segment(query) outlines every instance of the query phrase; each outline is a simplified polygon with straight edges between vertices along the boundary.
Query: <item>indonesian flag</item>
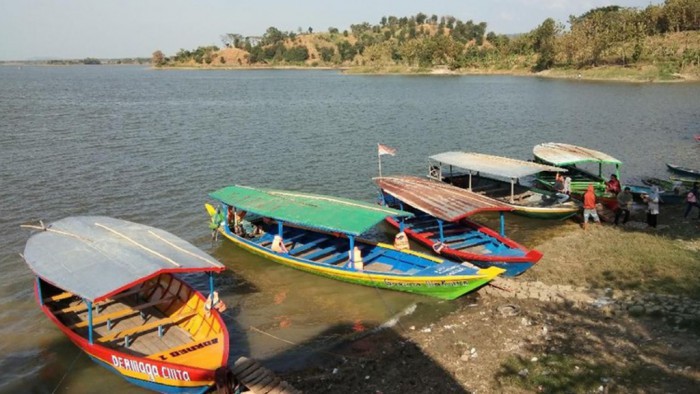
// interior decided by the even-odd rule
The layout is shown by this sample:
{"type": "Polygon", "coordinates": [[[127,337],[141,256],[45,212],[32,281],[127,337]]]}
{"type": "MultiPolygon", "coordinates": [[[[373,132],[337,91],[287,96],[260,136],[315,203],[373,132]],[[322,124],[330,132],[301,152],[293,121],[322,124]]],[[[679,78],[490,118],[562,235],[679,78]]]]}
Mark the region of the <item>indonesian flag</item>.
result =
{"type": "Polygon", "coordinates": [[[384,155],[389,155],[394,156],[396,152],[396,149],[387,146],[382,144],[378,144],[378,154],[379,156],[384,155]]]}

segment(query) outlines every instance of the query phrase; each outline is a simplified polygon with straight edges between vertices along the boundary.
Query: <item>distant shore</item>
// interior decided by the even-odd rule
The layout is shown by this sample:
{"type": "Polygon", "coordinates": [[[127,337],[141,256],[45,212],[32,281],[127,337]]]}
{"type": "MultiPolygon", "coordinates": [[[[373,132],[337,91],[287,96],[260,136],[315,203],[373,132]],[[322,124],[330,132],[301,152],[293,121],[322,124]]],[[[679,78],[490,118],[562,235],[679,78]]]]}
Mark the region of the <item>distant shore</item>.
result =
{"type": "MultiPolygon", "coordinates": [[[[700,75],[692,74],[664,73],[655,66],[649,65],[632,67],[614,66],[609,66],[581,69],[571,69],[557,68],[536,72],[526,68],[498,69],[471,68],[467,69],[450,69],[446,67],[435,67],[431,68],[400,66],[319,66],[293,65],[266,65],[208,66],[187,64],[181,66],[151,67],[155,70],[228,70],[232,71],[261,70],[337,70],[345,74],[366,75],[439,75],[452,76],[475,75],[497,75],[522,76],[589,81],[641,83],[679,83],[686,82],[695,83],[700,82],[700,75]]],[[[85,65],[78,63],[48,63],[44,61],[1,61],[0,66],[16,67],[29,66],[66,67],[64,66],[85,65]]],[[[132,65],[151,66],[147,63],[104,63],[100,65],[132,65]]]]}

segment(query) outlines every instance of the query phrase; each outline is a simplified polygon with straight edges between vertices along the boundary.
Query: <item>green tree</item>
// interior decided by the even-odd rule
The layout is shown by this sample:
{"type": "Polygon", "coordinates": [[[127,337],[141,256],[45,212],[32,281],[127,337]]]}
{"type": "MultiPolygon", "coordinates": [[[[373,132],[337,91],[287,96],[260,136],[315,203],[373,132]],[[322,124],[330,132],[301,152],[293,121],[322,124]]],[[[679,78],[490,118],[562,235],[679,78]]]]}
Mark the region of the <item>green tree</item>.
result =
{"type": "Polygon", "coordinates": [[[162,51],[158,50],[152,53],[151,62],[155,67],[161,67],[166,63],[165,61],[165,57],[162,51]]]}
{"type": "Polygon", "coordinates": [[[556,22],[551,18],[547,18],[541,25],[532,32],[533,40],[533,49],[538,55],[538,59],[534,68],[536,71],[540,71],[551,68],[555,62],[556,51],[555,50],[555,43],[557,32],[556,22]]]}

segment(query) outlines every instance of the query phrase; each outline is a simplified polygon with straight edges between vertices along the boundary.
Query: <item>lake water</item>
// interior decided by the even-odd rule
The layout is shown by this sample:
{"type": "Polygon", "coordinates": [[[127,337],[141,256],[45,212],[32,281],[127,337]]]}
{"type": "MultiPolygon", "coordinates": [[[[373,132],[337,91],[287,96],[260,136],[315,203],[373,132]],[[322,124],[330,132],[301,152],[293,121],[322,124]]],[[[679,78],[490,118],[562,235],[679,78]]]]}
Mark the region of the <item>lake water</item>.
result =
{"type": "MultiPolygon", "coordinates": [[[[233,183],[321,193],[373,201],[377,194],[370,177],[377,175],[377,142],[397,148],[396,157],[383,156],[383,174],[426,174],[427,156],[449,150],[466,150],[530,159],[533,145],[550,141],[571,143],[605,151],[623,161],[623,179],[648,175],[667,177],[665,161],[700,168],[700,146],[691,137],[700,131],[700,84],[622,84],[500,76],[347,76],[334,71],[155,71],[135,66],[33,67],[0,67],[0,362],[0,392],[89,393],[108,387],[114,392],[136,389],[91,362],[56,329],[38,309],[32,293],[32,274],[19,256],[29,234],[18,225],[42,219],[47,223],[71,215],[107,215],[159,227],[176,234],[212,254],[230,269],[215,282],[229,307],[225,317],[231,333],[231,360],[241,353],[252,356],[277,369],[293,368],[314,357],[314,351],[357,330],[374,327],[416,304],[418,309],[409,319],[425,320],[450,311],[456,303],[473,302],[469,297],[448,303],[411,295],[344,284],[288,269],[236,249],[228,242],[211,243],[204,208],[208,192],[233,183]]],[[[508,216],[507,232],[525,245],[533,244],[559,225],[508,216]]],[[[390,229],[380,226],[374,233],[378,239],[390,237],[390,229]]],[[[196,275],[191,279],[204,290],[206,281],[196,275]]]]}

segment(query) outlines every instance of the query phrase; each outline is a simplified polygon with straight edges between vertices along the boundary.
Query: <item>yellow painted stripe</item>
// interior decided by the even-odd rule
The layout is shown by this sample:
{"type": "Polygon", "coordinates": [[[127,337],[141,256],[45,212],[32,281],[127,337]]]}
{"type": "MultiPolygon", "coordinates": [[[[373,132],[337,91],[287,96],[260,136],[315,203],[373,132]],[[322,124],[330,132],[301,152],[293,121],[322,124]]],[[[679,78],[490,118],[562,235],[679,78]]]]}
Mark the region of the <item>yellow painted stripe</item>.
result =
{"type": "Polygon", "coordinates": [[[386,281],[393,283],[417,283],[431,281],[453,282],[492,278],[498,275],[497,271],[504,271],[494,267],[479,270],[477,275],[432,276],[421,276],[417,277],[409,276],[391,276],[380,273],[368,272],[360,272],[342,271],[337,269],[326,267],[321,267],[311,264],[291,259],[277,254],[264,249],[254,247],[227,234],[222,229],[218,229],[224,236],[244,249],[263,254],[270,259],[285,264],[293,266],[302,267],[317,272],[355,280],[386,281]]]}

